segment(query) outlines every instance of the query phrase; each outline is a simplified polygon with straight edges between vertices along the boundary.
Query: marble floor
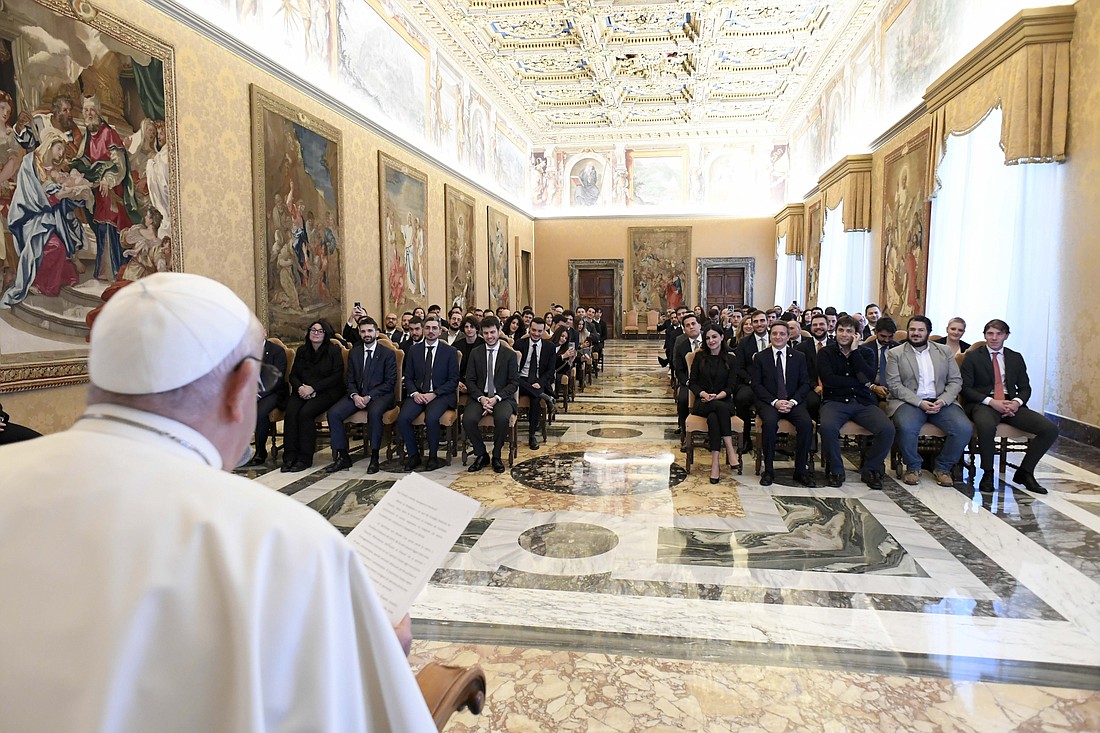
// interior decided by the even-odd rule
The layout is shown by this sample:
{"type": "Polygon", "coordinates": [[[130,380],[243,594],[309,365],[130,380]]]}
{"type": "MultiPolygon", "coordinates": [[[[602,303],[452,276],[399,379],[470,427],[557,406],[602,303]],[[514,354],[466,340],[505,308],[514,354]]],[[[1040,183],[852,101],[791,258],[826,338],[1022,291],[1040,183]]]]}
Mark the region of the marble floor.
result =
{"type": "MultiPolygon", "coordinates": [[[[523,440],[514,466],[506,474],[467,473],[459,460],[426,476],[478,500],[483,506],[414,606],[414,665],[434,660],[484,666],[489,680],[489,702],[483,716],[457,715],[448,728],[455,731],[1100,731],[1100,451],[1067,442],[1057,445],[1036,473],[1052,493],[1038,498],[1008,482],[986,497],[965,483],[939,488],[926,473],[917,487],[888,478],[883,492],[866,489],[852,465],[844,487],[808,489],[795,484],[781,462],[774,485],[762,488],[747,459],[743,476],[725,468],[720,484],[709,484],[710,455],[700,450],[689,474],[675,434],[675,410],[656,341],[609,343],[605,371],[551,424],[549,441],[535,452],[523,440]]],[[[339,474],[252,471],[257,481],[310,505],[346,534],[402,474],[396,458],[368,478],[365,460],[339,474]]],[[[326,449],[314,461],[319,468],[330,460],[326,449]]]]}

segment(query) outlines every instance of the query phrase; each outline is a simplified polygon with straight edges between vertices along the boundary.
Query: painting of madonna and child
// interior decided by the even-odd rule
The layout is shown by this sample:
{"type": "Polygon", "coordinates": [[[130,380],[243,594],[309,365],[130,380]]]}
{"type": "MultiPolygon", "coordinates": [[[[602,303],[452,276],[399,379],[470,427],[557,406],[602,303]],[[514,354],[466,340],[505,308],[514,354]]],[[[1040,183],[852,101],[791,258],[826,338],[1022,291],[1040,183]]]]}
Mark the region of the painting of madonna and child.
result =
{"type": "Polygon", "coordinates": [[[68,16],[67,4],[57,3],[54,10],[27,0],[13,0],[0,6],[0,27],[11,32],[0,39],[0,231],[0,359],[20,354],[29,361],[83,349],[88,331],[85,316],[102,302],[101,295],[111,282],[137,280],[154,272],[173,269],[179,253],[173,253],[172,170],[168,133],[172,128],[172,110],[166,108],[164,86],[166,49],[153,41],[138,41],[149,48],[133,48],[96,29],[96,25],[119,22],[91,13],[86,22],[68,16]]]}

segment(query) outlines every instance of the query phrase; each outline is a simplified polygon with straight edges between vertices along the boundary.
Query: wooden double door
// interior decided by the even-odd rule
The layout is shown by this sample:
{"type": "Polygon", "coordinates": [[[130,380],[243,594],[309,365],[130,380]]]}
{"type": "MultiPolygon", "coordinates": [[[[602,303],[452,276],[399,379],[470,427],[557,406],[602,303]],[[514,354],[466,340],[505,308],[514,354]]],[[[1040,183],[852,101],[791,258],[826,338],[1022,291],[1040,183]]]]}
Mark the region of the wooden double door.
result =
{"type": "Polygon", "coordinates": [[[607,325],[608,339],[613,338],[616,332],[615,325],[618,315],[615,311],[614,302],[615,272],[613,268],[595,268],[591,269],[578,269],[577,274],[577,290],[579,306],[586,308],[602,308],[602,319],[607,325]]]}
{"type": "Polygon", "coordinates": [[[726,305],[744,306],[745,268],[741,267],[711,267],[706,269],[706,302],[701,305],[708,309],[715,305],[723,309],[726,305]]]}

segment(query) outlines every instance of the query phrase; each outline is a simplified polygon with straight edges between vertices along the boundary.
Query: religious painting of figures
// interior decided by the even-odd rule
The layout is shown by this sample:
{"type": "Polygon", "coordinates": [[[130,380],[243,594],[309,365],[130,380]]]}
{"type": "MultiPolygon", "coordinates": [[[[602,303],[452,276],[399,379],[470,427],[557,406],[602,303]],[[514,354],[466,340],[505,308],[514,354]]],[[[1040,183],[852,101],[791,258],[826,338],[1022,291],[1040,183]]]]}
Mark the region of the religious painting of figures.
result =
{"type": "Polygon", "coordinates": [[[958,58],[965,49],[959,45],[966,26],[965,5],[957,0],[903,0],[889,15],[884,26],[882,43],[884,68],[885,101],[890,112],[907,110],[920,101],[925,88],[951,65],[951,60],[958,58]]]}
{"type": "Polygon", "coordinates": [[[930,132],[926,129],[905,143],[903,147],[889,154],[884,161],[883,191],[884,195],[883,226],[883,311],[901,324],[911,316],[924,312],[925,304],[931,205],[926,180],[926,174],[930,152],[930,132]]]}
{"type": "Polygon", "coordinates": [[[156,272],[182,269],[178,239],[178,171],[175,155],[176,130],[173,49],[89,3],[72,4],[58,0],[10,0],[0,5],[0,230],[0,392],[85,381],[89,319],[116,288],[156,272]]]}
{"type": "Polygon", "coordinates": [[[509,279],[509,238],[508,229],[509,221],[506,215],[488,206],[487,228],[488,236],[489,264],[489,304],[494,309],[501,307],[510,308],[509,279]]]}
{"type": "Polygon", "coordinates": [[[628,301],[631,309],[644,313],[654,309],[660,312],[687,304],[688,288],[688,269],[691,256],[691,227],[633,227],[628,229],[630,285],[628,301]]]}
{"type": "Polygon", "coordinates": [[[464,313],[473,307],[476,295],[476,262],[473,236],[475,229],[475,202],[473,198],[446,183],[445,188],[445,199],[448,300],[450,307],[459,307],[464,313]]]}
{"type": "Polygon", "coordinates": [[[630,194],[628,203],[632,206],[665,206],[683,203],[686,190],[686,158],[683,154],[656,152],[658,153],[644,153],[627,151],[627,164],[630,171],[630,194]]]}
{"type": "Polygon", "coordinates": [[[340,201],[340,131],[252,85],[252,117],[257,310],[269,335],[287,341],[301,341],[310,323],[323,318],[336,325],[344,319],[342,306],[344,258],[340,201]]]}
{"type": "Polygon", "coordinates": [[[818,298],[820,279],[821,241],[823,232],[822,205],[820,200],[810,206],[807,210],[807,234],[805,264],[806,280],[806,307],[828,305],[818,303],[818,298]]]}
{"type": "Polygon", "coordinates": [[[428,305],[426,228],[427,224],[427,176],[420,172],[379,151],[380,229],[382,259],[383,313],[400,313],[428,305]]]}

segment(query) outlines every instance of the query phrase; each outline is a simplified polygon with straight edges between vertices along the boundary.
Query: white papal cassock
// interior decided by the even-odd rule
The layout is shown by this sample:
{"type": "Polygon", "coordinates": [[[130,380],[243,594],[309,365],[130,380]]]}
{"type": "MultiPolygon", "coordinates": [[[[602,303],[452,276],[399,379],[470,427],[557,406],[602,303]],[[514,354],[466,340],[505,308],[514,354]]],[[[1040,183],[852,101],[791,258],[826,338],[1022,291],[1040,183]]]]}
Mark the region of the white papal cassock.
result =
{"type": "Polygon", "coordinates": [[[226,733],[241,731],[432,731],[436,730],[396,637],[363,568],[342,536],[317,513],[280,493],[222,471],[218,451],[198,433],[174,421],[118,406],[93,405],[71,430],[0,450],[0,729],[20,732],[147,731],[226,733]]]}

